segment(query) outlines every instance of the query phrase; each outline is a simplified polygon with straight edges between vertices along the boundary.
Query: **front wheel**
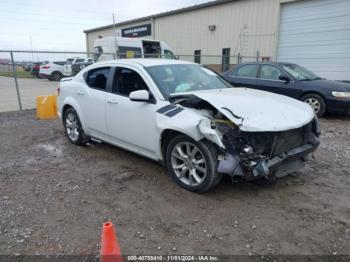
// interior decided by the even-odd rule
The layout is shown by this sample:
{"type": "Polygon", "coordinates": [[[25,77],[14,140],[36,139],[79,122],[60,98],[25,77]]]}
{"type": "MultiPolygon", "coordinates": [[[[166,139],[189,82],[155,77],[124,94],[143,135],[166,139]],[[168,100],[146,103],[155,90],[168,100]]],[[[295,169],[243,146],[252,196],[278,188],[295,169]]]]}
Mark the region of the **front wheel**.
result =
{"type": "Polygon", "coordinates": [[[165,158],[168,171],[177,184],[183,188],[190,191],[200,193],[206,192],[212,189],[220,182],[222,175],[217,173],[218,157],[218,152],[215,146],[211,143],[207,141],[203,141],[197,142],[190,138],[184,135],[178,135],[171,140],[167,147],[165,158]]]}
{"type": "Polygon", "coordinates": [[[76,112],[73,108],[70,108],[65,111],[63,120],[65,131],[67,137],[70,142],[76,145],[85,145],[88,139],[85,134],[82,127],[80,120],[77,113],[76,112]]]}
{"type": "Polygon", "coordinates": [[[308,94],[302,97],[302,101],[310,105],[311,107],[314,111],[317,116],[317,117],[321,117],[325,114],[326,110],[326,105],[324,100],[320,95],[316,94],[308,94]]]}

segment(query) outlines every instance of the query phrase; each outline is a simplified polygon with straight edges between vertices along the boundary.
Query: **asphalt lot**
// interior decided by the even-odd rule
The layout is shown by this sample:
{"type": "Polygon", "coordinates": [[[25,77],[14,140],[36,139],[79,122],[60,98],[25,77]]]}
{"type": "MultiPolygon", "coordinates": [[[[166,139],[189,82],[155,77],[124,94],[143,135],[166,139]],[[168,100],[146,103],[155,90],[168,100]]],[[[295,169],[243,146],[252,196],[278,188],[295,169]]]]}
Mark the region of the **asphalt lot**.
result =
{"type": "MultiPolygon", "coordinates": [[[[48,95],[57,93],[58,82],[52,82],[45,79],[18,78],[19,91],[21,98],[23,109],[34,109],[36,106],[36,97],[42,95],[48,95]]],[[[14,78],[10,77],[4,77],[0,76],[0,112],[14,111],[19,110],[18,100],[16,90],[15,82],[14,78]]]]}
{"type": "Polygon", "coordinates": [[[320,148],[305,169],[279,180],[276,185],[269,187],[248,183],[233,183],[225,178],[214,191],[202,195],[190,193],[178,187],[167,174],[164,168],[157,163],[109,145],[94,143],[85,147],[78,147],[70,144],[65,137],[59,120],[41,121],[36,120],[34,110],[20,112],[0,113],[0,254],[81,254],[98,254],[102,222],[111,220],[116,224],[120,243],[123,254],[180,254],[269,255],[273,254],[298,255],[350,255],[350,118],[330,118],[321,120],[322,134],[320,148]]]}

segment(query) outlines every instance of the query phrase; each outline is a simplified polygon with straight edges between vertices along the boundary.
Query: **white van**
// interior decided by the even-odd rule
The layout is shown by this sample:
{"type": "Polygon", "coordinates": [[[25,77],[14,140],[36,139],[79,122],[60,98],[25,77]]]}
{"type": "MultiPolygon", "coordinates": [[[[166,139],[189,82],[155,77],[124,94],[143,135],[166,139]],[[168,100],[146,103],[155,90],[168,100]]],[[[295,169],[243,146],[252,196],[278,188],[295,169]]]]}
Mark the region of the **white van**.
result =
{"type": "Polygon", "coordinates": [[[160,58],[175,59],[175,57],[169,46],[165,42],[161,41],[145,39],[136,38],[116,37],[101,37],[96,39],[94,43],[94,53],[95,51],[94,60],[99,61],[112,60],[118,58],[160,58]]]}

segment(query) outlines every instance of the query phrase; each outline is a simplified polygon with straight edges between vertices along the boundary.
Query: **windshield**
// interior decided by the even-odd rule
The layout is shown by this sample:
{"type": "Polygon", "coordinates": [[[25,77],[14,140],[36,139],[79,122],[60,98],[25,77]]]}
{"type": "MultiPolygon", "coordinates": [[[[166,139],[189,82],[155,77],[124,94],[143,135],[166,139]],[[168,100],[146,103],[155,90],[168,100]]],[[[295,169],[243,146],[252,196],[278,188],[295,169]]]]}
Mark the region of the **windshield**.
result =
{"type": "Polygon", "coordinates": [[[216,89],[228,88],[231,86],[223,80],[220,76],[208,69],[198,65],[186,64],[173,64],[171,65],[163,65],[148,67],[146,69],[154,81],[165,98],[168,99],[170,94],[183,92],[216,89]]]}
{"type": "Polygon", "coordinates": [[[319,76],[312,72],[306,69],[305,68],[295,64],[282,64],[282,68],[285,70],[295,78],[295,79],[300,80],[314,80],[321,79],[319,76]]]}

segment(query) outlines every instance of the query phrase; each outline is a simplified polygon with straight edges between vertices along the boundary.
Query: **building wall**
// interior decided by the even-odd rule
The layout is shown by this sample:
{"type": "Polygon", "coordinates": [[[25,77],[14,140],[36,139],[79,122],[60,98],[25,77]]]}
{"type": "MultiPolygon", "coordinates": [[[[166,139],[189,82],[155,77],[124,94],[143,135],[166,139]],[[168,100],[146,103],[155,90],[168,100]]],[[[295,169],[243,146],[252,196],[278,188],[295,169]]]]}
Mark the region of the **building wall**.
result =
{"type": "Polygon", "coordinates": [[[165,40],[175,52],[176,54],[187,55],[193,55],[193,51],[200,48],[202,55],[222,55],[222,48],[230,48],[232,56],[235,51],[244,56],[255,56],[259,49],[261,55],[272,56],[274,53],[276,34],[278,26],[279,1],[275,0],[241,0],[217,6],[155,19],[155,38],[165,40]],[[209,25],[216,25],[216,30],[211,32],[208,28],[209,25]]]}
{"type": "MultiPolygon", "coordinates": [[[[296,1],[303,1],[301,0],[236,0],[228,3],[162,17],[158,17],[154,18],[154,29],[152,32],[153,36],[147,37],[165,41],[171,47],[175,54],[182,55],[180,59],[187,59],[184,55],[188,55],[188,60],[193,61],[194,50],[201,50],[201,56],[222,56],[222,48],[230,48],[230,55],[250,56],[255,57],[259,51],[260,56],[276,57],[279,26],[281,3],[296,1]],[[211,32],[208,28],[209,25],[216,25],[216,30],[211,32]]],[[[93,42],[99,35],[104,36],[109,36],[113,35],[113,28],[87,33],[87,50],[93,52],[93,42]]],[[[221,58],[217,57],[207,58],[201,58],[209,60],[201,63],[217,64],[221,64],[221,58]]],[[[117,31],[123,28],[131,27],[151,22],[149,19],[141,22],[128,24],[121,27],[117,27],[117,31]]]]}
{"type": "MultiPolygon", "coordinates": [[[[89,52],[93,52],[93,48],[94,42],[99,36],[105,37],[108,36],[112,36],[114,35],[113,30],[113,28],[107,28],[109,29],[104,29],[92,32],[87,33],[86,36],[86,50],[89,52]]],[[[144,21],[136,23],[132,23],[122,26],[117,26],[116,28],[117,34],[118,36],[118,31],[122,30],[122,29],[131,27],[136,26],[143,25],[141,24],[151,23],[151,21],[149,20],[144,20],[144,21]]],[[[145,38],[152,38],[152,36],[148,36],[150,37],[142,37],[145,38]]]]}

